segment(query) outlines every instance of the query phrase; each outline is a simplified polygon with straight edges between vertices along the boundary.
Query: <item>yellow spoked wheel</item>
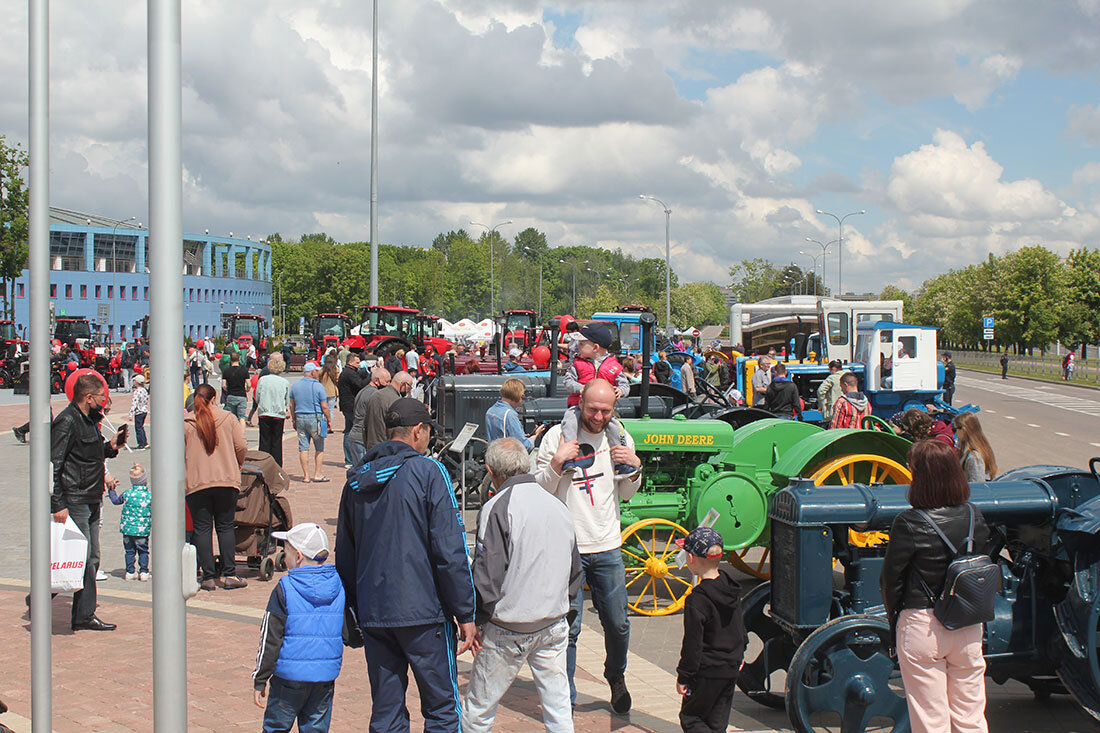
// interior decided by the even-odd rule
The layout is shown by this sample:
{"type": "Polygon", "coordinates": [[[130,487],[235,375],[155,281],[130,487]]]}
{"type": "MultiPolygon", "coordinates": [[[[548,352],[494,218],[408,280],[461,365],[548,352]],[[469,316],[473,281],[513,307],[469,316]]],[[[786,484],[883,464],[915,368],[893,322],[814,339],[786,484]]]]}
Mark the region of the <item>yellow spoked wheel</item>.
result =
{"type": "MultiPolygon", "coordinates": [[[[887,457],[868,454],[851,454],[831,459],[822,464],[813,471],[809,478],[817,485],[844,485],[856,483],[874,484],[879,483],[898,484],[909,483],[913,476],[907,467],[887,457]]],[[[868,547],[888,542],[888,533],[878,531],[860,532],[849,530],[849,541],[854,545],[868,547]]]]}
{"type": "Polygon", "coordinates": [[[727,560],[734,568],[747,575],[764,580],[769,580],[771,576],[770,571],[770,547],[750,547],[728,553],[727,560]],[[752,558],[748,557],[750,552],[759,551],[758,555],[752,558]]]}
{"type": "Polygon", "coordinates": [[[650,518],[634,523],[622,532],[622,552],[626,573],[626,584],[629,608],[639,614],[650,616],[661,616],[671,614],[681,609],[693,586],[693,577],[687,569],[677,567],[675,562],[679,549],[676,540],[686,538],[688,531],[674,522],[657,518],[650,518]]]}

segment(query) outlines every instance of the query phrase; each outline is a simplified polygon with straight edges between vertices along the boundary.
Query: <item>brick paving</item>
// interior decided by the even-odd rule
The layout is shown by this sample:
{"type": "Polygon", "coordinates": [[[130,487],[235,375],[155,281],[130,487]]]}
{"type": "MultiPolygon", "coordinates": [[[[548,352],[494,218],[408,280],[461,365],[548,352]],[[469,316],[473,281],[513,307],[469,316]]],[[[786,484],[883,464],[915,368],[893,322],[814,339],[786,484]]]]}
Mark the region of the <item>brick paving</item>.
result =
{"type": "MultiPolygon", "coordinates": [[[[55,731],[152,731],[151,584],[122,581],[123,556],[118,531],[119,508],[107,503],[102,531],[103,568],[111,577],[99,584],[100,617],[120,626],[114,633],[72,632],[68,627],[70,596],[61,595],[53,601],[53,725],[55,731]]],[[[251,570],[241,573],[251,583],[245,590],[206,592],[187,603],[189,731],[258,730],[263,712],[252,704],[250,672],[254,663],[260,620],[273,584],[260,582],[251,570]]],[[[632,639],[627,678],[635,703],[629,716],[614,716],[609,709],[606,683],[602,680],[603,644],[596,613],[586,613],[578,653],[576,730],[588,733],[608,731],[661,733],[679,730],[673,670],[678,657],[682,623],[680,617],[632,617],[632,639]]],[[[0,721],[19,733],[30,730],[29,618],[24,602],[29,574],[27,511],[27,449],[2,432],[26,420],[26,405],[0,405],[0,465],[5,465],[7,478],[0,489],[0,513],[14,519],[0,536],[0,555],[6,560],[0,572],[0,697],[11,709],[0,721]]],[[[1020,684],[999,686],[989,683],[991,730],[1036,731],[1083,731],[1096,729],[1067,696],[1037,704],[1020,684]]],[[[334,535],[338,500],[343,482],[341,432],[327,440],[324,470],[330,483],[302,483],[294,443],[288,431],[284,448],[292,481],[289,494],[296,521],[314,520],[334,535]]],[[[364,659],[360,650],[346,650],[343,670],[337,683],[332,731],[365,731],[370,709],[370,695],[364,659]]],[[[494,730],[513,733],[541,730],[538,700],[529,672],[525,670],[502,702],[494,730]]],[[[765,708],[737,695],[729,730],[750,731],[790,730],[785,713],[765,708]]],[[[134,458],[148,465],[148,452],[134,452],[110,461],[112,473],[124,478],[134,458]]],[[[414,731],[422,726],[414,681],[408,690],[414,731]]],[[[459,659],[459,686],[464,689],[470,671],[470,656],[459,659]]],[[[125,413],[126,396],[115,396],[116,413],[125,413]]],[[[249,445],[257,445],[256,429],[247,429],[249,445]]]]}

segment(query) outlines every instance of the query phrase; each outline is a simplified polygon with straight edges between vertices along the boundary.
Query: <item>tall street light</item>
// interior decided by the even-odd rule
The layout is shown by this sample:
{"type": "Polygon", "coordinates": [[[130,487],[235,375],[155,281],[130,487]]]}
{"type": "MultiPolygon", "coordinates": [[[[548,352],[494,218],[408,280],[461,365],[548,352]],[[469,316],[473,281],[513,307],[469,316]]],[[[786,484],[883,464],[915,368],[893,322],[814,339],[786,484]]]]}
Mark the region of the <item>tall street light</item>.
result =
{"type": "Polygon", "coordinates": [[[842,279],[842,263],[843,259],[842,255],[843,241],[843,223],[846,218],[853,215],[861,215],[866,214],[866,210],[861,210],[848,213],[841,217],[829,212],[818,209],[816,213],[822,215],[827,215],[833,217],[838,223],[838,288],[837,297],[839,298],[843,296],[842,279]]]}
{"type": "Polygon", "coordinates": [[[507,220],[490,227],[486,224],[470,221],[471,226],[480,226],[486,229],[489,236],[490,252],[490,295],[491,299],[490,312],[490,317],[494,317],[495,313],[494,267],[494,262],[493,243],[497,228],[504,225],[512,224],[512,220],[507,220]]]}
{"type": "Polygon", "coordinates": [[[136,220],[137,216],[132,216],[125,220],[116,220],[112,232],[112,288],[115,296],[111,298],[111,328],[112,336],[116,337],[120,334],[114,332],[118,325],[115,322],[115,301],[118,295],[117,288],[117,270],[116,247],[116,234],[119,226],[136,220]]]}
{"type": "Polygon", "coordinates": [[[639,198],[652,201],[658,204],[663,208],[666,218],[666,230],[665,234],[666,246],[666,330],[670,335],[672,330],[670,299],[670,217],[672,210],[664,202],[657,198],[646,194],[639,194],[639,198]]]}
{"type": "MultiPolygon", "coordinates": [[[[576,288],[576,270],[578,263],[575,261],[568,263],[563,259],[559,259],[558,262],[562,264],[571,264],[572,270],[572,281],[573,301],[572,314],[575,318],[577,309],[576,288]]],[[[585,260],[583,263],[587,268],[589,261],[585,260]]]]}
{"type": "Polygon", "coordinates": [[[538,258],[539,262],[539,280],[538,303],[538,319],[541,324],[542,308],[543,274],[543,257],[541,253],[537,252],[528,246],[524,245],[522,250],[538,258]]]}
{"type": "Polygon", "coordinates": [[[816,272],[818,267],[817,263],[819,258],[823,258],[823,256],[818,256],[800,249],[799,254],[810,258],[812,262],[812,267],[811,276],[813,280],[814,291],[813,295],[817,296],[818,294],[816,272]]]}
{"type": "MultiPolygon", "coordinates": [[[[826,254],[829,247],[834,244],[838,244],[840,240],[833,240],[827,243],[823,243],[818,240],[809,237],[805,237],[805,241],[817,244],[822,249],[821,258],[821,267],[823,274],[822,282],[825,283],[824,274],[826,271],[826,254]]],[[[836,296],[839,297],[839,292],[836,296]]]]}

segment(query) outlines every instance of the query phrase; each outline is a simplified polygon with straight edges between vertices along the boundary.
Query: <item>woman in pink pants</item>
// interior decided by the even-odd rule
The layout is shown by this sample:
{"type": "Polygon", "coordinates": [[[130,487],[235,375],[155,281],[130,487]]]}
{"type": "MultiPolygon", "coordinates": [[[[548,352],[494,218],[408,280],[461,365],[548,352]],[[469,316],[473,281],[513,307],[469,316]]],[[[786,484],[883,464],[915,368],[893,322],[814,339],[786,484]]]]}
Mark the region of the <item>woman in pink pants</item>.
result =
{"type": "MultiPolygon", "coordinates": [[[[970,526],[969,486],[954,450],[941,441],[924,439],[914,444],[907,455],[913,477],[907,498],[913,508],[900,513],[893,521],[880,583],[888,616],[896,627],[896,645],[913,733],[987,733],[981,623],[949,631],[933,616],[933,594],[940,594],[946,569],[954,556],[929,523],[913,509],[923,509],[957,548],[963,545],[970,526]]],[[[989,530],[978,508],[974,508],[974,549],[978,553],[989,545],[989,530]]]]}

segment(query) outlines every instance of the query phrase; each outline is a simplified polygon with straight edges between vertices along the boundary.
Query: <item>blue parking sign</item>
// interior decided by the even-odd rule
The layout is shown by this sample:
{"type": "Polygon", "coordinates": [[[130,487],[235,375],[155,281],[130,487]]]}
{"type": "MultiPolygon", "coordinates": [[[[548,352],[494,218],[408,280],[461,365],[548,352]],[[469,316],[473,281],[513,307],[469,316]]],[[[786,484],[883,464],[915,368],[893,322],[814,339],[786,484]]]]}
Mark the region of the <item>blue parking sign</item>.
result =
{"type": "Polygon", "coordinates": [[[994,328],[994,317],[983,317],[983,328],[994,328]]]}

